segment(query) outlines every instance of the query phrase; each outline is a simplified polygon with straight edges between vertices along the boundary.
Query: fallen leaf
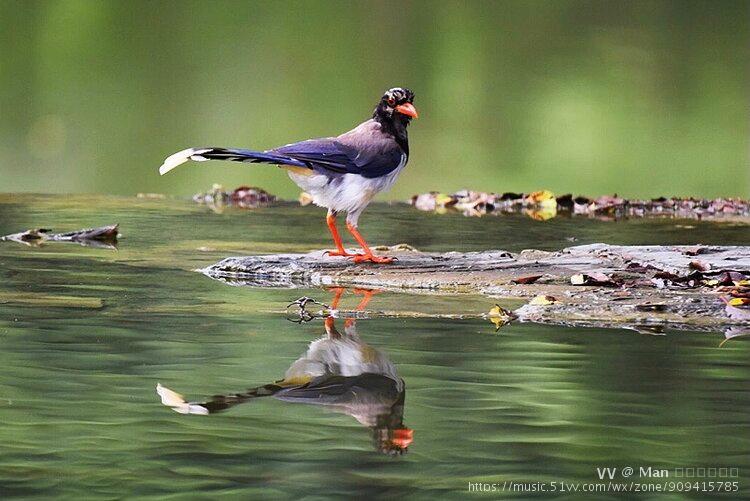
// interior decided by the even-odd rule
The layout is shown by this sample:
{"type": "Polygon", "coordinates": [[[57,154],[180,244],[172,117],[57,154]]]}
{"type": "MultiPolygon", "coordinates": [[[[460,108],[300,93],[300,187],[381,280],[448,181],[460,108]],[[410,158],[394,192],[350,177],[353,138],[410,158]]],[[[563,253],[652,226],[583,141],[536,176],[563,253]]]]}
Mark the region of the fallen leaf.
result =
{"type": "Polygon", "coordinates": [[[620,284],[609,276],[600,272],[592,272],[587,274],[576,274],[572,276],[570,280],[572,285],[606,286],[611,287],[619,286],[620,284]]]}
{"type": "Polygon", "coordinates": [[[510,311],[497,304],[491,308],[487,315],[489,319],[496,327],[495,331],[497,332],[503,325],[510,323],[511,320],[515,318],[515,315],[510,311]]]}
{"type": "Polygon", "coordinates": [[[559,302],[555,297],[548,295],[538,295],[527,304],[538,306],[545,306],[549,305],[558,304],[559,302]]]}
{"type": "Polygon", "coordinates": [[[572,276],[570,280],[572,285],[584,285],[584,284],[586,280],[586,276],[583,274],[576,274],[572,276]]]}
{"type": "Polygon", "coordinates": [[[538,221],[546,221],[553,218],[557,215],[557,210],[556,206],[548,205],[540,205],[535,208],[525,209],[524,213],[531,218],[538,221]]]}
{"type": "Polygon", "coordinates": [[[531,284],[535,283],[538,279],[542,277],[542,275],[534,275],[530,276],[520,277],[512,280],[512,283],[519,284],[531,284]]]}
{"type": "Polygon", "coordinates": [[[711,268],[710,264],[706,262],[697,260],[696,260],[689,262],[689,268],[699,271],[704,272],[709,271],[711,268]]]}
{"type": "Polygon", "coordinates": [[[435,196],[435,201],[438,206],[447,207],[454,205],[458,200],[452,196],[440,193],[435,196]]]}
{"type": "Polygon", "coordinates": [[[531,193],[526,197],[525,201],[530,204],[538,205],[548,207],[554,206],[556,209],[557,205],[557,200],[555,196],[551,191],[547,190],[542,190],[540,191],[536,191],[531,193]]]}

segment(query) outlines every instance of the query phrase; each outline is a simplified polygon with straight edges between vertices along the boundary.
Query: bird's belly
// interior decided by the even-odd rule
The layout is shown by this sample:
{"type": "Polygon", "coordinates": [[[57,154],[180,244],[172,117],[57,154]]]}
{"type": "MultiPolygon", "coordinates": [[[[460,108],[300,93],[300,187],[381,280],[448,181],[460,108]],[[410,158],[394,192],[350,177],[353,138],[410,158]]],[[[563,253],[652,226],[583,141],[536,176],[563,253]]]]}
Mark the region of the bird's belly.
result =
{"type": "Polygon", "coordinates": [[[329,176],[322,174],[303,175],[289,170],[289,177],[302,189],[311,195],[314,204],[341,212],[354,212],[364,209],[376,194],[391,187],[395,181],[403,167],[401,166],[385,176],[374,178],[369,178],[356,174],[338,174],[329,176]]]}

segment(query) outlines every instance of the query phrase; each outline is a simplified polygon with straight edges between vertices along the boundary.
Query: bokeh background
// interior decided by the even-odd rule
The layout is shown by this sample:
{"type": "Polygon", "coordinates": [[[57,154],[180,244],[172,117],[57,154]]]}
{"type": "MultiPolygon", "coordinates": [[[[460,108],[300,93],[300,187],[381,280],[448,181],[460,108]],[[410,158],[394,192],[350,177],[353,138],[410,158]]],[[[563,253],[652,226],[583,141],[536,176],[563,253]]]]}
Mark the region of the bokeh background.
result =
{"type": "Polygon", "coordinates": [[[750,2],[744,1],[367,1],[192,1],[0,0],[0,191],[191,194],[217,182],[229,187],[256,184],[284,197],[296,197],[298,189],[273,167],[246,167],[227,163],[193,164],[161,179],[155,171],[165,156],[185,147],[207,145],[267,148],[300,139],[337,134],[366,119],[383,91],[398,84],[414,89],[421,117],[410,129],[412,155],[409,167],[388,198],[404,198],[421,191],[468,188],[498,191],[527,191],[539,189],[595,195],[616,193],[627,196],[750,196],[748,93],[750,52],[750,2]]]}

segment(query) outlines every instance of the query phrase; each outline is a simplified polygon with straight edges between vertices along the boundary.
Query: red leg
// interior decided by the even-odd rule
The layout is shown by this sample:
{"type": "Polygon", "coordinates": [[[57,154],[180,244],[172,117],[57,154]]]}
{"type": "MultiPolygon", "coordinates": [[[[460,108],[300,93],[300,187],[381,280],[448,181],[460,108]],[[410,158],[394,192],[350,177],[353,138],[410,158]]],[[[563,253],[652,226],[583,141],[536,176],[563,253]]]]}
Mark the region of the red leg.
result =
{"type": "MultiPolygon", "coordinates": [[[[324,324],[327,334],[331,337],[336,338],[340,337],[340,334],[335,327],[335,320],[333,316],[329,316],[325,318],[324,324]]],[[[338,305],[343,294],[345,289],[341,287],[336,287],[331,289],[334,293],[334,297],[333,297],[330,305],[331,309],[338,309],[338,305]]]]}
{"type": "Polygon", "coordinates": [[[347,253],[344,247],[336,225],[336,215],[329,213],[326,218],[326,222],[328,227],[330,231],[337,249],[334,251],[327,251],[327,254],[331,256],[342,256],[347,257],[356,256],[356,254],[347,253]]]}
{"type": "Polygon", "coordinates": [[[345,288],[341,287],[332,287],[328,289],[334,293],[334,297],[332,298],[330,306],[331,309],[338,309],[338,305],[342,296],[345,292],[345,288]]]}
{"type": "Polygon", "coordinates": [[[384,291],[372,289],[366,289],[354,288],[353,292],[358,295],[362,295],[363,297],[362,299],[355,309],[357,311],[363,311],[368,304],[370,302],[374,295],[379,294],[384,291]]]}
{"type": "MultiPolygon", "coordinates": [[[[370,289],[354,289],[354,293],[358,295],[363,295],[362,299],[355,309],[355,311],[363,311],[374,295],[379,293],[382,291],[370,289]]],[[[352,318],[345,321],[345,326],[348,328],[355,324],[356,320],[352,318]]]]}
{"type": "Polygon", "coordinates": [[[357,227],[347,222],[347,228],[361,246],[365,254],[354,256],[354,262],[357,263],[365,262],[382,263],[389,263],[393,262],[394,258],[388,257],[383,257],[375,256],[364,239],[358,231],[357,227]]]}

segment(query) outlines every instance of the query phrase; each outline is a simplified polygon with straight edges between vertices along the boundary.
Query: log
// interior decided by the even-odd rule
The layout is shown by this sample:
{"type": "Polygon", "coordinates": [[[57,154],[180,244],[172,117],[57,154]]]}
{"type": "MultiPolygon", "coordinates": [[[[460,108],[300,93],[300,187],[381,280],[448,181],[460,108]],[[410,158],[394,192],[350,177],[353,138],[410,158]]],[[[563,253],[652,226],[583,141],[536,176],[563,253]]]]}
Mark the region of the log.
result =
{"type": "Polygon", "coordinates": [[[750,246],[616,246],[604,244],[592,244],[567,248],[557,252],[526,250],[516,254],[503,251],[433,253],[416,251],[403,247],[390,248],[387,253],[399,259],[390,265],[356,265],[346,258],[330,257],[319,251],[302,254],[283,254],[227,258],[200,271],[210,277],[237,286],[301,288],[333,286],[369,288],[410,292],[447,293],[475,293],[495,299],[517,299],[525,302],[539,295],[553,296],[553,304],[527,304],[516,310],[519,320],[572,325],[635,327],[657,332],[661,325],[683,329],[715,330],[721,328],[750,326],[750,312],[743,306],[729,306],[727,300],[750,294],[750,265],[750,246]]]}
{"type": "Polygon", "coordinates": [[[56,234],[49,229],[41,228],[27,230],[23,232],[2,236],[0,236],[0,241],[10,241],[20,243],[31,246],[39,246],[49,242],[73,242],[85,246],[110,249],[116,249],[119,229],[119,224],[115,224],[106,226],[56,234]]]}

